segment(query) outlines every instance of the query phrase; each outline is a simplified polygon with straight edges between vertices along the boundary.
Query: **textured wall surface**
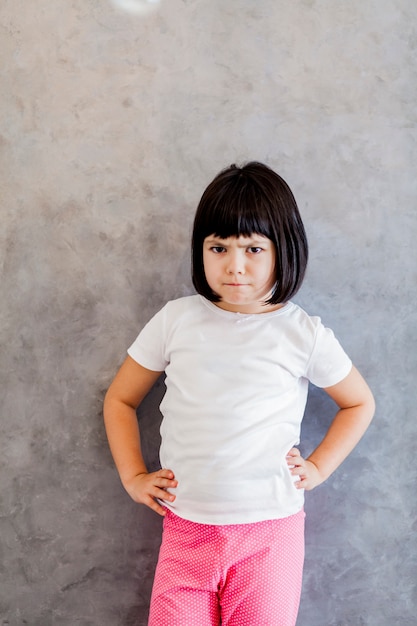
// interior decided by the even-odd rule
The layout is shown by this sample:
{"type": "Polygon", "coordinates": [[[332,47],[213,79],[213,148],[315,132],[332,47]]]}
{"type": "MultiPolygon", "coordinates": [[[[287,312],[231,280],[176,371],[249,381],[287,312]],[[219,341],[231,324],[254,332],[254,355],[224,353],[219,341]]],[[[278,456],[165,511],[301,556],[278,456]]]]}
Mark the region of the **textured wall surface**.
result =
{"type": "MultiPolygon", "coordinates": [[[[189,271],[189,233],[194,210],[205,185],[223,166],[253,158],[267,162],[287,179],[298,200],[310,239],[311,259],[308,275],[297,301],[333,328],[375,392],[378,408],[374,423],[354,453],[326,484],[307,495],[307,552],[304,587],[298,626],[396,626],[416,624],[417,599],[416,494],[416,289],[417,183],[416,179],[417,7],[415,0],[292,0],[165,0],[148,16],[124,12],[105,0],[2,0],[0,7],[0,199],[1,334],[0,494],[0,624],[14,626],[144,626],[160,536],[160,519],[131,501],[121,487],[106,444],[101,415],[103,395],[129,345],[145,322],[168,299],[192,293],[189,271]]],[[[309,452],[322,436],[335,408],[320,391],[312,389],[303,431],[303,450],[309,452]]],[[[153,467],[157,461],[160,381],[140,410],[146,456],[153,467]]]]}

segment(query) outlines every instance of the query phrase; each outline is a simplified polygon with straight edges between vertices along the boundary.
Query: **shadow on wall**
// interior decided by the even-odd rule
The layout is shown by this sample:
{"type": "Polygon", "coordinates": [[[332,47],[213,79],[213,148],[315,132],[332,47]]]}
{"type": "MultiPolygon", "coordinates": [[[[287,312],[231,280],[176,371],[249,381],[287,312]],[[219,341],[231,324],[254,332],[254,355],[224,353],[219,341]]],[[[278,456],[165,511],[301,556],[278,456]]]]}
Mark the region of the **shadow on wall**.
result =
{"type": "Polygon", "coordinates": [[[137,413],[141,436],[142,451],[146,465],[149,471],[155,471],[160,468],[159,455],[159,450],[161,439],[159,432],[162,416],[159,410],[159,406],[165,393],[165,376],[161,375],[157,382],[138,408],[137,413]]]}

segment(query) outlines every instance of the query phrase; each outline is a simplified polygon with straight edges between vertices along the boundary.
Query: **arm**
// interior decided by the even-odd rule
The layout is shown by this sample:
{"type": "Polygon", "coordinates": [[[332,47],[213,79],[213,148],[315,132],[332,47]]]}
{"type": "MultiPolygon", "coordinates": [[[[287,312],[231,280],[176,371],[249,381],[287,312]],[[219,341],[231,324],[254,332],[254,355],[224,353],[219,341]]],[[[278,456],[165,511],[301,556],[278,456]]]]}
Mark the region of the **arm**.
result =
{"type": "Polygon", "coordinates": [[[338,384],[324,389],[340,408],[323,440],[307,459],[303,459],[296,448],[291,449],[287,458],[288,464],[292,467],[291,472],[294,476],[300,476],[295,486],[300,489],[310,490],[322,483],[331,475],[350,453],[362,437],[369,425],[374,414],[375,406],[373,396],[367,384],[356,368],[352,367],[350,374],[338,384]]]}
{"type": "Polygon", "coordinates": [[[167,487],[174,488],[178,485],[172,470],[164,469],[152,473],[148,473],[141,451],[140,434],[136,414],[136,409],[150,390],[159,377],[161,373],[144,368],[128,356],[125,360],[106,394],[104,402],[104,418],[106,431],[111,451],[123,485],[133,500],[145,504],[158,513],[164,516],[165,510],[154,498],[173,501],[176,497],[166,492],[167,487]]]}

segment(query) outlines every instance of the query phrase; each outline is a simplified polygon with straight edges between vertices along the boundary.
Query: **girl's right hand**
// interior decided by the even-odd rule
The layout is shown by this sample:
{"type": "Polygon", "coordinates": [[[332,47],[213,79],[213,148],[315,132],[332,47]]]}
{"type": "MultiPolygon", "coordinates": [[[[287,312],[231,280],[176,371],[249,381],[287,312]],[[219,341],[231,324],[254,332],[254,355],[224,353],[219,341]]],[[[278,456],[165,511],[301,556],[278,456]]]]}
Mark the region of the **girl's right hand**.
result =
{"type": "Polygon", "coordinates": [[[166,510],[157,502],[156,498],[163,501],[173,502],[176,496],[166,491],[167,488],[176,488],[178,484],[173,472],[167,469],[162,469],[155,472],[138,474],[128,481],[124,483],[124,487],[134,501],[143,504],[147,506],[162,516],[166,515],[166,510]]]}

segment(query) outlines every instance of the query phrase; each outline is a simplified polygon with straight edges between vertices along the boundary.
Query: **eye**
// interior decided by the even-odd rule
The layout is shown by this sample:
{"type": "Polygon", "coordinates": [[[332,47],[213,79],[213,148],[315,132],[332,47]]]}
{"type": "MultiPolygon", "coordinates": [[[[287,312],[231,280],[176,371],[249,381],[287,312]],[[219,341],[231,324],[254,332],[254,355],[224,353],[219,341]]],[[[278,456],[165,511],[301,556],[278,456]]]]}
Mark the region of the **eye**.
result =
{"type": "Polygon", "coordinates": [[[218,254],[225,252],[225,248],[221,246],[212,246],[210,249],[213,253],[218,254]]]}
{"type": "Polygon", "coordinates": [[[251,254],[258,254],[264,250],[260,247],[254,246],[252,247],[250,247],[246,250],[251,254]]]}

